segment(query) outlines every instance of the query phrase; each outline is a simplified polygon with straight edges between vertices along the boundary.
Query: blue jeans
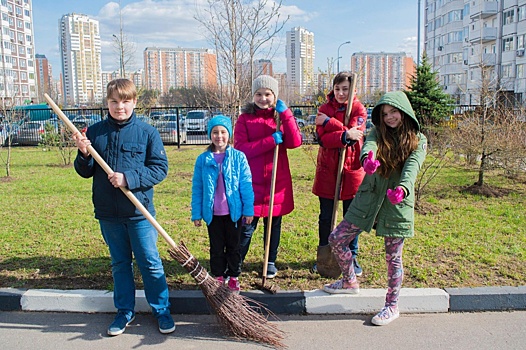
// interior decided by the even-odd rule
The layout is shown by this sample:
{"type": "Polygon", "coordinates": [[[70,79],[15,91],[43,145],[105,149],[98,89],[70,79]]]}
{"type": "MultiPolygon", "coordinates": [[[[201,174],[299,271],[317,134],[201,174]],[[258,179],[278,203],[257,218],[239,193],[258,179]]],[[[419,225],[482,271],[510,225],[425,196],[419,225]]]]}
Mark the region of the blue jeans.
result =
{"type": "MultiPolygon", "coordinates": [[[[334,206],[334,200],[326,198],[319,197],[320,206],[319,225],[319,246],[329,245],[328,239],[331,232],[332,218],[332,214],[334,206]]],[[[358,239],[359,235],[358,235],[350,242],[349,247],[354,258],[358,255],[358,239]]],[[[352,201],[352,199],[347,200],[343,200],[343,209],[342,214],[344,216],[352,201]]],[[[341,221],[337,220],[337,224],[341,221]]]]}
{"type": "Polygon", "coordinates": [[[135,285],[132,261],[132,253],[135,258],[143,279],[145,295],[155,317],[170,313],[169,292],[161,259],[156,246],[158,233],[146,219],[138,220],[119,219],[121,220],[99,220],[103,237],[109,248],[112,264],[112,273],[114,285],[114,304],[117,310],[129,313],[134,312],[135,302],[135,285]]]}
{"type": "MultiPolygon", "coordinates": [[[[280,240],[281,226],[282,216],[276,216],[272,218],[271,237],[269,251],[269,262],[275,262],[277,257],[278,248],[280,240]]],[[[248,251],[252,236],[257,227],[259,217],[254,217],[251,224],[244,224],[241,231],[240,249],[241,257],[241,264],[242,264],[248,251]]],[[[267,222],[268,222],[267,217],[263,218],[264,226],[264,233],[263,237],[265,243],[266,242],[267,222]]]]}

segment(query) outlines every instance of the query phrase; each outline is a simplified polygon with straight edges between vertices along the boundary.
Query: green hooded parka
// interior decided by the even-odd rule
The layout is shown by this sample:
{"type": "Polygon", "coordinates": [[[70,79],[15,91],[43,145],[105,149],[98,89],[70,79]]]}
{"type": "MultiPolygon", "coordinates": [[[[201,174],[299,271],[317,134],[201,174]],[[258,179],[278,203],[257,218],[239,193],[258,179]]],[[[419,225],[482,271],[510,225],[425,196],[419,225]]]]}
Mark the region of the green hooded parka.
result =
{"type": "Polygon", "coordinates": [[[368,135],[361,152],[361,163],[372,149],[376,160],[377,142],[377,133],[376,128],[380,122],[380,114],[382,105],[387,104],[395,107],[403,112],[405,116],[411,118],[417,126],[419,141],[417,149],[413,151],[404,164],[401,170],[394,171],[389,178],[383,178],[376,172],[371,175],[365,175],[356,195],[345,215],[345,220],[355,225],[364,231],[370,232],[376,222],[376,235],[387,237],[412,237],[414,233],[414,207],[415,201],[414,186],[417,175],[426,157],[427,139],[420,131],[420,126],[406,94],[400,91],[386,93],[374,108],[372,114],[372,121],[375,126],[368,135]],[[387,189],[393,189],[398,186],[404,186],[408,191],[407,195],[402,202],[396,205],[391,204],[386,195],[387,189]]]}

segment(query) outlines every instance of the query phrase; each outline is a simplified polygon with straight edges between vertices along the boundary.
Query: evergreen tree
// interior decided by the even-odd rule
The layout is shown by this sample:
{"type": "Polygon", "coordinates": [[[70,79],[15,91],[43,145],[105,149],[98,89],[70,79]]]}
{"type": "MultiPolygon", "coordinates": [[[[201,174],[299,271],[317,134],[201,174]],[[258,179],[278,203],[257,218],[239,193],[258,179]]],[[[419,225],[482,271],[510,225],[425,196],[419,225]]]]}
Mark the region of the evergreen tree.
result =
{"type": "Polygon", "coordinates": [[[451,96],[445,93],[439,83],[437,77],[437,72],[433,72],[431,65],[428,60],[427,55],[423,53],[421,65],[417,67],[415,76],[412,76],[409,91],[405,91],[408,97],[419,121],[424,128],[429,128],[450,116],[452,112],[454,101],[451,96]]]}

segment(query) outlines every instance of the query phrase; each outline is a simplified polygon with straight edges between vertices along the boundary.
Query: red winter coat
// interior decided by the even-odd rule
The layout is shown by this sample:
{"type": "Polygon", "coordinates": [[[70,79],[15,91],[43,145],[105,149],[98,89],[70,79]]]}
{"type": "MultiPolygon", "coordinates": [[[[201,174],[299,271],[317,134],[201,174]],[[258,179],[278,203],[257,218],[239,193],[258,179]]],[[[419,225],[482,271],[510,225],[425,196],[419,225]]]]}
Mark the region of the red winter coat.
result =
{"type": "MultiPolygon", "coordinates": [[[[244,152],[247,157],[252,174],[252,182],[255,196],[254,207],[254,216],[259,217],[268,217],[270,191],[274,154],[276,145],[272,135],[276,130],[276,124],[274,120],[274,108],[264,110],[254,107],[254,113],[244,113],[240,115],[235,125],[234,134],[234,148],[244,152]]],[[[283,134],[283,142],[279,147],[273,212],[273,216],[281,216],[290,213],[294,208],[292,182],[287,153],[287,149],[297,148],[303,143],[299,128],[291,111],[288,109],[280,114],[281,124],[280,130],[283,134]]]]}
{"type": "MultiPolygon", "coordinates": [[[[365,131],[366,125],[367,113],[365,108],[359,100],[355,97],[353,101],[349,124],[346,126],[343,125],[347,103],[342,104],[338,103],[332,91],[327,97],[328,101],[319,108],[319,112],[327,115],[331,119],[323,126],[317,126],[316,130],[318,134],[319,147],[315,177],[312,192],[319,197],[331,199],[334,199],[339,159],[339,150],[343,148],[342,135],[345,131],[355,126],[359,126],[362,131],[365,131]]],[[[360,162],[360,154],[364,139],[360,139],[351,146],[347,147],[345,160],[341,183],[340,200],[345,200],[354,198],[358,188],[362,181],[365,174],[360,162]]]]}

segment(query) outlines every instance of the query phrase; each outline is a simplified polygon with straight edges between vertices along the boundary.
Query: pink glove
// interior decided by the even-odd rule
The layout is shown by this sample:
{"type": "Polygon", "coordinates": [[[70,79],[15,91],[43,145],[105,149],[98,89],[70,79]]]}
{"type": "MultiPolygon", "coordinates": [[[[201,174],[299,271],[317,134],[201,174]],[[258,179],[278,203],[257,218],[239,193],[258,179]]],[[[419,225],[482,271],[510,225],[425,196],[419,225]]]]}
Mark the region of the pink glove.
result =
{"type": "Polygon", "coordinates": [[[388,189],[387,190],[387,196],[390,202],[394,205],[398,204],[403,200],[405,196],[405,192],[401,186],[397,186],[394,190],[388,189]]]}
{"type": "Polygon", "coordinates": [[[369,151],[367,158],[364,159],[363,166],[364,171],[369,175],[372,175],[380,165],[379,161],[374,159],[373,156],[373,151],[369,151]]]}

